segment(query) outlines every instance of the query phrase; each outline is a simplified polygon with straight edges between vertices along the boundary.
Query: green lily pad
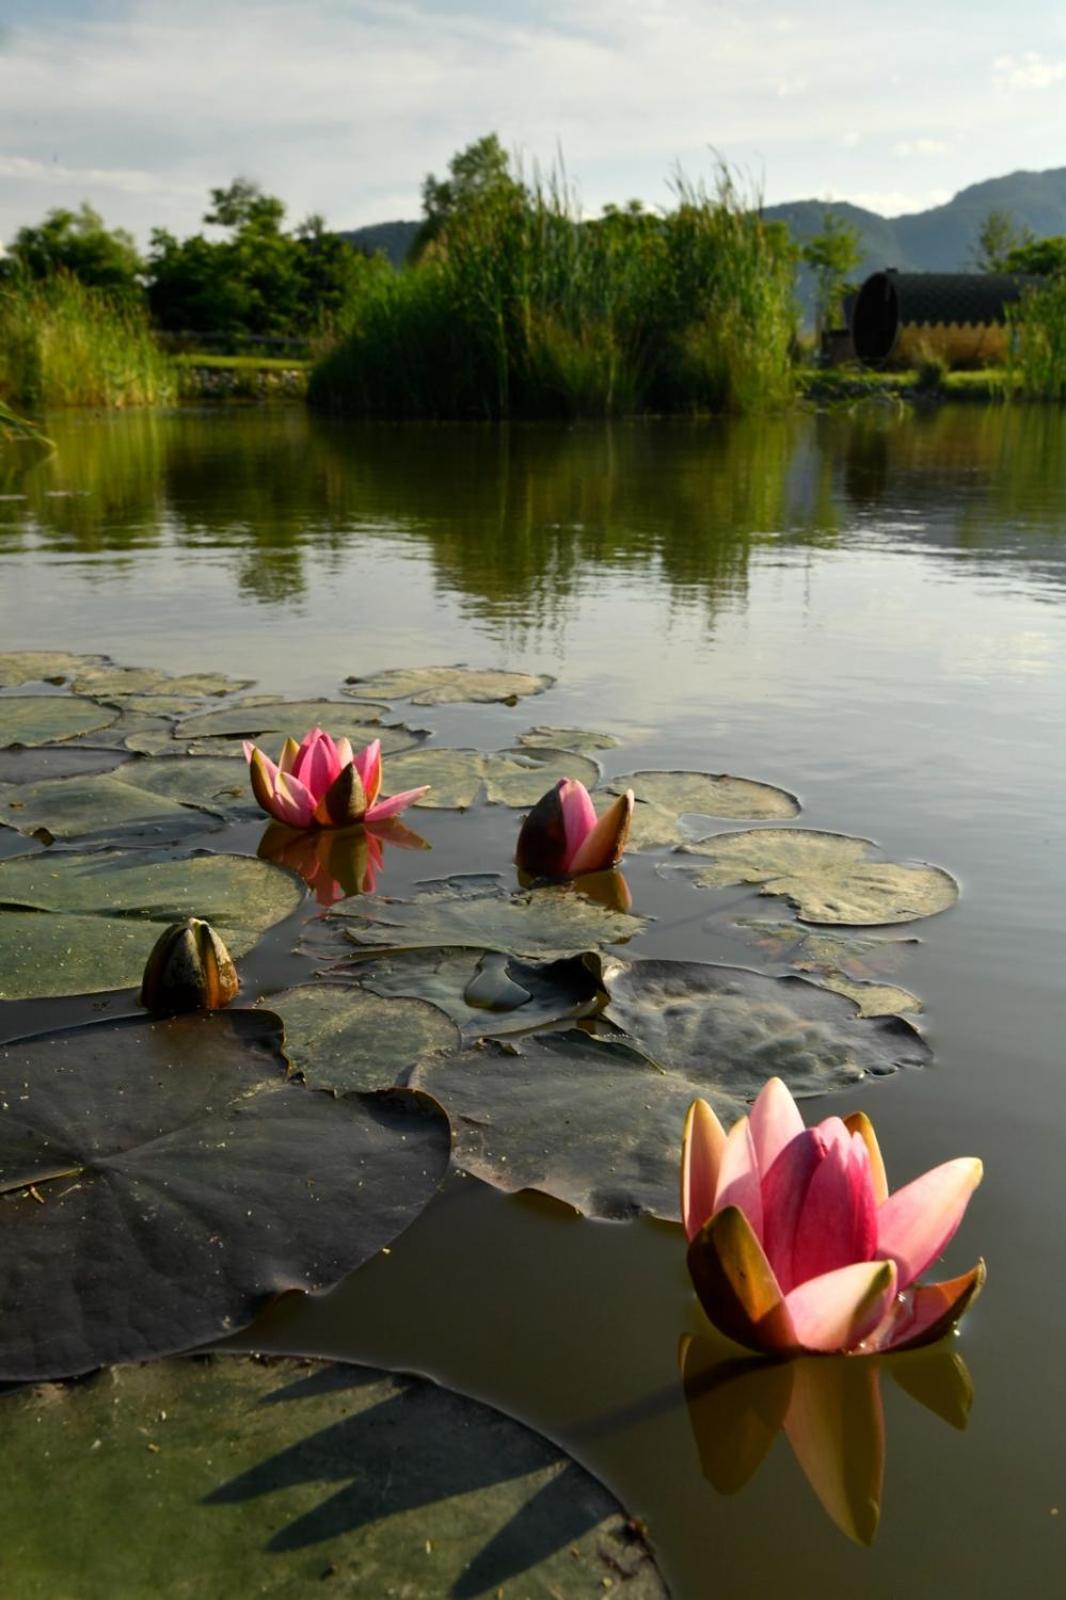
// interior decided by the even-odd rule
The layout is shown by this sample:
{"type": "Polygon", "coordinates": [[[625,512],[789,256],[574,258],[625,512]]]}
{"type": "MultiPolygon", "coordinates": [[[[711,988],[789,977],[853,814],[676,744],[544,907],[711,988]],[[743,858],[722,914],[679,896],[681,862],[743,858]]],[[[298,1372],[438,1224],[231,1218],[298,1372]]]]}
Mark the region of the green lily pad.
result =
{"type": "Polygon", "coordinates": [[[511,1596],[535,1600],[601,1600],[610,1592],[634,1600],[665,1600],[666,1591],[644,1543],[606,1489],[547,1440],[507,1416],[428,1382],[358,1367],[222,1356],[112,1368],[72,1386],[24,1388],[0,1398],[0,1411],[16,1472],[8,1474],[0,1504],[6,1587],[13,1600],[188,1600],[189,1596],[253,1595],[264,1600],[304,1600],[320,1591],[352,1597],[511,1596]]]}
{"type": "Polygon", "coordinates": [[[907,1012],[921,1012],[925,1008],[922,1000],[911,992],[891,984],[854,980],[841,973],[823,973],[814,980],[821,986],[853,1000],[858,1008],[858,1015],[865,1018],[889,1016],[907,1012]]]}
{"type": "Polygon", "coordinates": [[[17,686],[28,682],[66,680],[82,671],[105,664],[106,658],[102,656],[80,655],[62,651],[0,652],[0,688],[17,686]]]}
{"type": "Polygon", "coordinates": [[[362,734],[368,724],[377,726],[378,714],[389,711],[389,705],[366,703],[354,706],[349,703],[319,699],[296,701],[262,701],[257,698],[188,718],[180,725],[180,737],[185,741],[219,736],[249,738],[258,743],[268,740],[279,745],[290,735],[298,741],[313,727],[321,727],[335,738],[346,736],[354,740],[362,734]]]}
{"type": "Polygon", "coordinates": [[[202,832],[210,824],[203,814],[104,774],[50,780],[0,791],[0,819],[26,832],[61,840],[96,838],[109,840],[148,836],[165,843],[202,832]]]}
{"type": "Polygon", "coordinates": [[[900,957],[920,942],[915,938],[886,938],[805,926],[796,922],[741,918],[737,925],[750,935],[755,946],[826,987],[855,1000],[861,1016],[891,1015],[924,1009],[922,1001],[908,990],[884,981],[884,971],[899,965],[900,957]]]}
{"type": "Polygon", "coordinates": [[[157,669],[107,665],[88,668],[79,672],[73,684],[75,693],[98,696],[162,693],[167,695],[194,696],[200,698],[219,697],[250,687],[254,680],[233,679],[224,674],[211,673],[174,676],[157,669]]]}
{"type": "Polygon", "coordinates": [[[0,784],[33,784],[46,780],[113,771],[129,758],[124,753],[83,747],[75,744],[0,750],[0,784]]]}
{"type": "Polygon", "coordinates": [[[514,894],[476,882],[470,889],[454,885],[427,891],[406,901],[372,894],[341,903],[318,924],[325,939],[335,936],[336,955],[351,954],[351,944],[366,948],[409,949],[431,946],[462,946],[502,952],[532,960],[572,956],[631,938],[646,926],[646,920],[628,913],[610,911],[568,886],[540,887],[514,894]]]}
{"type": "Polygon", "coordinates": [[[545,747],[558,750],[574,751],[585,754],[619,747],[622,741],[613,734],[577,728],[562,728],[538,725],[520,735],[517,742],[520,747],[536,749],[545,747]]]}
{"type": "Polygon", "coordinates": [[[260,1004],[280,1015],[285,1027],[284,1050],[290,1062],[310,1087],[341,1092],[384,1089],[404,1082],[411,1067],[425,1055],[457,1049],[460,1041],[456,1026],[438,1007],[418,998],[385,999],[355,986],[319,983],[292,988],[265,999],[260,1004]]]}
{"type": "Polygon", "coordinates": [[[387,781],[394,792],[429,784],[431,791],[415,804],[428,809],[468,809],[483,791],[486,801],[514,807],[531,806],[563,777],[573,777],[591,787],[600,779],[600,768],[595,761],[572,752],[544,748],[487,753],[476,750],[432,747],[407,752],[388,763],[387,781]]]}
{"type": "Polygon", "coordinates": [[[286,1080],[280,1020],[268,1012],[230,1011],[156,1021],[107,1022],[12,1043],[0,1050],[0,1301],[0,1379],[22,1381],[73,1376],[107,1363],[174,1353],[245,1325],[271,1296],[294,1289],[315,1290],[333,1283],[388,1244],[429,1202],[447,1168],[450,1138],[441,1108],[407,1093],[333,1098],[286,1080]]]}
{"type": "Polygon", "coordinates": [[[726,774],[713,774],[691,771],[641,771],[613,778],[608,786],[611,793],[620,794],[632,788],[636,801],[630,844],[637,849],[674,847],[694,837],[680,828],[680,817],[687,814],[723,818],[778,819],[794,817],[801,808],[796,798],[786,791],[767,784],[726,774]]]}
{"type": "Polygon", "coordinates": [[[130,763],[122,772],[119,781],[173,803],[200,808],[227,817],[242,808],[258,809],[250,788],[248,765],[243,755],[235,758],[196,758],[192,757],[148,758],[130,763]]]}
{"type": "Polygon", "coordinates": [[[379,696],[389,700],[411,699],[414,704],[423,706],[467,702],[478,703],[507,702],[542,693],[556,681],[553,677],[492,669],[473,669],[463,665],[458,666],[390,669],[365,677],[351,677],[346,680],[345,693],[379,696]]]}
{"type": "Polygon", "coordinates": [[[464,1038],[499,1037],[574,1020],[594,1012],[603,994],[596,974],[581,955],[549,962],[527,962],[499,951],[438,947],[397,951],[371,958],[368,952],[343,970],[346,979],[377,995],[387,997],[418,997],[443,1011],[462,1029],[464,1038]]]}
{"type": "Polygon", "coordinates": [[[949,909],[958,899],[958,884],[945,870],[925,864],[907,865],[870,860],[873,842],[860,838],[808,829],[766,829],[718,834],[686,849],[686,854],[710,857],[710,865],[683,869],[702,887],[717,888],[741,884],[760,884],[762,894],[783,896],[794,906],[801,921],[873,926],[912,921],[949,909]]]}
{"type": "Polygon", "coordinates": [[[117,713],[112,709],[70,696],[52,695],[0,696],[0,748],[13,745],[36,746],[70,739],[106,728],[117,720],[117,713]]]}
{"type": "Polygon", "coordinates": [[[122,711],[105,729],[87,734],[82,743],[96,749],[113,749],[128,753],[151,753],[146,742],[143,752],[140,743],[154,738],[162,743],[171,738],[173,725],[167,717],[150,715],[139,711],[122,711]]]}
{"type": "Polygon", "coordinates": [[[289,873],[257,859],[233,855],[181,855],[174,853],[104,851],[87,854],[44,852],[0,862],[0,999],[56,996],[125,988],[138,983],[150,949],[165,926],[194,914],[212,922],[236,959],[252,948],[264,931],[294,912],[303,901],[303,887],[289,873]]]}
{"type": "Polygon", "coordinates": [[[127,693],[103,695],[99,697],[123,712],[177,720],[204,712],[204,695],[158,693],[127,693]]]}

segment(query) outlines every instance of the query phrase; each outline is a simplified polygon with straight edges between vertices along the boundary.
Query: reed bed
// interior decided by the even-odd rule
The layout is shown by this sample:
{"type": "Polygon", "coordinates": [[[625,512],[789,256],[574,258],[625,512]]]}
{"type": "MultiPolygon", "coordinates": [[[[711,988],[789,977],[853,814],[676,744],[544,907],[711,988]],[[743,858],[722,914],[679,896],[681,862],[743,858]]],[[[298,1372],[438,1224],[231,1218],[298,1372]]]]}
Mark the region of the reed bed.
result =
{"type": "Polygon", "coordinates": [[[1066,276],[1048,277],[1046,285],[1026,293],[1016,305],[1008,308],[1009,341],[1007,361],[1007,383],[1010,391],[1025,398],[1062,402],[1066,397],[1066,276]]]}

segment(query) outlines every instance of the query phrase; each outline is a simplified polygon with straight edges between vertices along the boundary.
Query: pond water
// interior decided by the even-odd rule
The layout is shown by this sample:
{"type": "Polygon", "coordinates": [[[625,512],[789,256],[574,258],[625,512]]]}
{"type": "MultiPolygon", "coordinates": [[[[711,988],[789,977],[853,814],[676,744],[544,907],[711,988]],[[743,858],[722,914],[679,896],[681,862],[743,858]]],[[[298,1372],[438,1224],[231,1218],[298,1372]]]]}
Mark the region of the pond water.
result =
{"type": "MultiPolygon", "coordinates": [[[[891,1381],[884,1385],[886,1464],[880,1531],[869,1549],[848,1540],[823,1512],[782,1440],[740,1492],[721,1496],[704,1475],[678,1373],[678,1339],[700,1328],[676,1225],[578,1220],[557,1203],[454,1177],[406,1236],[325,1297],[285,1301],[237,1344],[422,1372],[532,1424],[589,1467],[647,1527],[658,1565],[677,1600],[797,1594],[1061,1596],[1066,1590],[1066,1377],[1062,1360],[1066,1110],[1062,969],[1066,921],[1066,412],[948,406],[922,413],[873,404],[843,413],[723,422],[508,427],[346,425],[290,408],[54,419],[51,459],[7,453],[0,462],[0,648],[104,652],[122,662],[256,679],[259,693],[334,695],[346,677],[396,666],[460,662],[554,675],[555,687],[517,705],[435,706],[410,716],[443,743],[502,749],[533,723],[610,730],[622,743],[602,755],[607,774],[670,766],[747,775],[796,793],[803,825],[874,839],[890,859],[937,862],[961,882],[956,908],[895,932],[916,935],[888,976],[921,996],[931,1064],[860,1084],[824,1110],[863,1108],[875,1119],[894,1185],[953,1155],[981,1155],[986,1175],[946,1261],[955,1272],[986,1256],[990,1281],[951,1347],[965,1358],[974,1390],[968,1427],[952,1428],[891,1381]]],[[[781,914],[781,903],[741,888],[710,894],[666,872],[662,853],[626,863],[635,911],[657,918],[638,942],[640,955],[761,964],[737,919],[781,914]]],[[[508,871],[518,812],[493,806],[414,815],[435,855],[390,852],[385,892],[455,871],[508,871]]],[[[248,983],[266,993],[306,971],[276,938],[249,963],[248,983]]],[[[33,1016],[74,1016],[66,1001],[33,1016]]],[[[941,1382],[923,1367],[911,1389],[941,1382]]],[[[254,853],[258,828],[236,845],[254,853]]]]}

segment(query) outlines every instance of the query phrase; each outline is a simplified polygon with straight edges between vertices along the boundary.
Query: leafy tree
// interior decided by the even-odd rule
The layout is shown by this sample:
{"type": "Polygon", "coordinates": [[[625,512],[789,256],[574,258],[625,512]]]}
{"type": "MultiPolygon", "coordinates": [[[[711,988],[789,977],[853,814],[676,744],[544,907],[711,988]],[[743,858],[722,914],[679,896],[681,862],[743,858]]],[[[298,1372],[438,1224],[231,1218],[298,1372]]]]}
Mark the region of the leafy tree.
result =
{"type": "Polygon", "coordinates": [[[524,203],[528,195],[524,185],[512,176],[509,159],[497,135],[493,133],[476,140],[455,155],[449,163],[449,177],[441,181],[431,173],[426,176],[422,187],[423,221],[410,249],[409,259],[416,262],[430,243],[440,237],[455,217],[486,202],[513,201],[524,203]]]}
{"type": "Polygon", "coordinates": [[[993,208],[987,212],[978,229],[972,253],[972,260],[977,269],[984,272],[1003,272],[1009,270],[1008,259],[1013,250],[1031,243],[1032,237],[1028,229],[1017,227],[1010,213],[1001,209],[993,208]]]}
{"type": "Polygon", "coordinates": [[[34,279],[42,280],[65,271],[88,286],[131,297],[139,294],[143,264],[131,235],[123,229],[108,229],[99,213],[86,202],[76,211],[55,207],[37,226],[25,226],[18,231],[9,249],[12,263],[34,279]]]}
{"type": "Polygon", "coordinates": [[[816,322],[819,333],[831,326],[842,310],[842,303],[849,275],[861,260],[861,249],[858,231],[828,208],[824,211],[821,231],[808,239],[800,249],[801,259],[814,271],[816,287],[816,322]]]}
{"type": "Polygon", "coordinates": [[[1066,273],[1066,236],[1049,236],[1041,239],[1030,239],[1010,250],[1006,257],[1005,266],[1007,271],[1055,278],[1066,273]]]}

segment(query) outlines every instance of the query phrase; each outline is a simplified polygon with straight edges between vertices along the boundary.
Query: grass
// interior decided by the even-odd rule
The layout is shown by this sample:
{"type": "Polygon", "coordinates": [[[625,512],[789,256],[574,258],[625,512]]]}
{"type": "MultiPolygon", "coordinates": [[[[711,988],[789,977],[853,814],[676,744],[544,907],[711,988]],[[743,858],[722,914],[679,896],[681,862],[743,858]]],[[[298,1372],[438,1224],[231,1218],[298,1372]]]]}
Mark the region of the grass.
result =
{"type": "Polygon", "coordinates": [[[1045,287],[1027,292],[1017,304],[1007,309],[1010,332],[1008,366],[1010,387],[1024,398],[1062,402],[1066,397],[1066,277],[1056,276],[1048,279],[1045,287]]]}
{"type": "Polygon", "coordinates": [[[457,212],[415,267],[366,274],[339,341],[314,367],[308,393],[313,403],[368,414],[408,417],[611,416],[642,411],[745,411],[786,403],[794,393],[791,351],[795,328],[791,257],[784,230],[763,222],[757,207],[722,169],[711,191],[679,181],[674,208],[662,216],[633,208],[585,222],[560,178],[483,194],[457,212]]]}
{"type": "Polygon", "coordinates": [[[939,371],[935,385],[920,369],[885,371],[850,366],[834,368],[801,368],[797,375],[798,390],[804,397],[825,400],[844,400],[878,395],[908,397],[922,394],[936,398],[989,401],[1005,399],[1011,391],[1008,374],[1005,368],[990,368],[975,370],[939,371]]]}
{"type": "Polygon", "coordinates": [[[159,349],[142,308],[115,301],[63,274],[41,282],[13,279],[0,286],[0,397],[10,405],[46,410],[72,406],[118,407],[155,404],[170,398],[176,389],[170,363],[159,349]]]}

